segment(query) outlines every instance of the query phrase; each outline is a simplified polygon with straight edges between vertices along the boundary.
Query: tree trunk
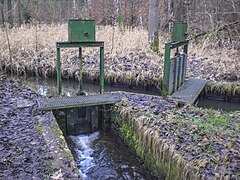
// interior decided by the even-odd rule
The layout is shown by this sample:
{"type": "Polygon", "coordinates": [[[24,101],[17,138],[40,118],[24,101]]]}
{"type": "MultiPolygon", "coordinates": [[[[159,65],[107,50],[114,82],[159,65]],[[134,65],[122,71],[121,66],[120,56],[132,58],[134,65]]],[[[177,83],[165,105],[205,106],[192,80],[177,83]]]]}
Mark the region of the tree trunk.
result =
{"type": "Polygon", "coordinates": [[[22,22],[22,18],[21,15],[22,17],[21,10],[21,0],[15,0],[16,6],[17,10],[16,8],[17,20],[18,26],[21,26],[22,22]]]}
{"type": "Polygon", "coordinates": [[[118,25],[120,28],[121,30],[123,28],[124,24],[122,14],[121,4],[121,0],[115,0],[116,15],[116,20],[117,18],[118,25]]]}
{"type": "Polygon", "coordinates": [[[4,11],[4,0],[0,0],[0,6],[1,10],[0,8],[1,13],[0,11],[1,15],[1,24],[3,27],[5,22],[4,11]]]}
{"type": "Polygon", "coordinates": [[[172,32],[173,24],[173,0],[168,0],[168,24],[169,32],[172,32]]]}
{"type": "Polygon", "coordinates": [[[178,1],[173,4],[174,8],[174,20],[177,22],[186,22],[187,20],[187,8],[186,4],[184,0],[180,0],[178,1]]]}
{"type": "Polygon", "coordinates": [[[13,19],[12,6],[12,1],[10,0],[7,1],[8,13],[8,22],[10,25],[10,27],[13,27],[13,19]]]}
{"type": "Polygon", "coordinates": [[[62,2],[62,0],[59,0],[57,1],[58,3],[57,7],[58,5],[58,22],[62,23],[62,5],[64,8],[65,6],[63,6],[62,2]]]}
{"type": "Polygon", "coordinates": [[[49,0],[49,4],[51,13],[51,21],[52,25],[54,23],[56,23],[56,18],[57,20],[56,14],[55,3],[56,5],[55,0],[49,0]]]}
{"type": "Polygon", "coordinates": [[[149,13],[148,30],[148,40],[150,44],[151,50],[152,48],[155,52],[159,52],[159,0],[149,0],[149,13]]]}

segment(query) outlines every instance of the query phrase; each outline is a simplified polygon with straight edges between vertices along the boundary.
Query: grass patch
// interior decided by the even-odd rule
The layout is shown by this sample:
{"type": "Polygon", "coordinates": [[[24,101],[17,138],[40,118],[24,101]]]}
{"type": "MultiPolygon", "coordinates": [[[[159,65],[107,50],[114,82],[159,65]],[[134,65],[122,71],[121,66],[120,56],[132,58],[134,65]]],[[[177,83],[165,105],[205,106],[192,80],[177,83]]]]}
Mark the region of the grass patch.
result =
{"type": "Polygon", "coordinates": [[[42,128],[40,124],[35,125],[34,127],[36,131],[36,132],[41,133],[42,132],[42,128]]]}

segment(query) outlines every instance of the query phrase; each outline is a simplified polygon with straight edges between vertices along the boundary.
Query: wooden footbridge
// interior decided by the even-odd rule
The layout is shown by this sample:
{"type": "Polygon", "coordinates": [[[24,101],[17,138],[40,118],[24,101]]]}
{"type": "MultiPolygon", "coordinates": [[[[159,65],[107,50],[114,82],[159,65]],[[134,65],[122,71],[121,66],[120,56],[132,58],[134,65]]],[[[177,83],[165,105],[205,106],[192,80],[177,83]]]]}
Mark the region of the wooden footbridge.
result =
{"type": "MultiPolygon", "coordinates": [[[[69,41],[67,42],[57,42],[57,71],[58,93],[60,97],[54,98],[39,102],[39,109],[44,110],[63,110],[63,120],[58,120],[61,128],[65,133],[75,135],[84,132],[91,131],[98,127],[97,123],[99,119],[99,110],[101,107],[115,104],[120,99],[118,94],[104,94],[104,43],[95,41],[95,21],[81,20],[70,20],[68,29],[69,41]],[[79,68],[80,70],[79,91],[76,97],[61,97],[62,84],[61,83],[61,71],[60,52],[60,48],[75,48],[79,48],[79,60],[80,64],[79,68]],[[82,47],[100,47],[100,94],[96,95],[85,96],[83,91],[82,82],[82,47]]],[[[201,92],[207,81],[200,79],[190,79],[186,80],[187,68],[188,40],[185,40],[186,24],[182,23],[175,23],[173,29],[173,41],[165,44],[164,75],[162,92],[162,96],[166,96],[179,102],[185,104],[193,104],[201,92]]]]}

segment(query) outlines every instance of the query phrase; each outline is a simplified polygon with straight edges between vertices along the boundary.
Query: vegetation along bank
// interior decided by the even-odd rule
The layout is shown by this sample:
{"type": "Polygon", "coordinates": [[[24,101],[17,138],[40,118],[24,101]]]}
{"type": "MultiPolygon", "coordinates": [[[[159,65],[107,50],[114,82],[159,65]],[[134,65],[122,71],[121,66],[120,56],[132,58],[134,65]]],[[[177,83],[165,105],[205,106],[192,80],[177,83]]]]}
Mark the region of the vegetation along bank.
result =
{"type": "Polygon", "coordinates": [[[121,101],[116,105],[113,123],[113,127],[117,132],[139,157],[144,163],[145,166],[151,170],[153,174],[160,178],[167,179],[236,179],[240,178],[239,160],[240,150],[240,144],[239,140],[240,136],[240,111],[227,113],[210,109],[203,109],[191,106],[186,106],[179,108],[175,102],[160,97],[156,97],[145,95],[123,93],[121,101]]]}

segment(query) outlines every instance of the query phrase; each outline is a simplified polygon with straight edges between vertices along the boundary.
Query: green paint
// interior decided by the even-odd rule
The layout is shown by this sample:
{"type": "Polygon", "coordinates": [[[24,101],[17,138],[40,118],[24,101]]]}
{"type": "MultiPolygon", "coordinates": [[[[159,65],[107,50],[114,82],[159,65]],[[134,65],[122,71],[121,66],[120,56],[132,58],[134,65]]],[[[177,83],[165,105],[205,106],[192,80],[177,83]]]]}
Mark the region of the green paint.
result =
{"type": "Polygon", "coordinates": [[[61,81],[61,69],[60,54],[60,48],[57,48],[57,81],[58,95],[61,95],[62,86],[61,81]]]}
{"type": "Polygon", "coordinates": [[[164,71],[162,89],[162,96],[166,96],[170,93],[168,92],[169,86],[169,79],[170,63],[170,52],[171,54],[170,44],[165,44],[165,49],[164,64],[164,71]]]}
{"type": "Polygon", "coordinates": [[[181,86],[184,81],[186,76],[187,66],[184,65],[185,64],[187,64],[188,43],[188,40],[184,40],[184,41],[173,42],[167,43],[165,45],[164,67],[163,81],[162,90],[162,95],[164,96],[171,95],[177,88],[181,86]],[[179,63],[180,61],[178,59],[179,57],[183,58],[183,63],[183,67],[179,67],[179,63]],[[172,59],[171,56],[171,50],[174,49],[175,49],[175,55],[172,59]],[[182,47],[183,45],[183,51],[181,54],[179,51],[179,47],[182,47]],[[173,82],[174,83],[170,82],[170,75],[174,76],[173,77],[173,82]],[[174,66],[174,70],[170,67],[173,66],[174,66]],[[174,73],[175,74],[170,74],[170,73],[174,73]],[[173,88],[170,87],[173,86],[173,88]],[[180,71],[181,69],[181,73],[180,71]]]}
{"type": "Polygon", "coordinates": [[[175,41],[184,41],[186,38],[187,24],[182,22],[175,22],[173,25],[172,40],[175,41]]]}
{"type": "Polygon", "coordinates": [[[100,47],[100,94],[103,94],[104,92],[104,47],[100,47]]]}
{"type": "Polygon", "coordinates": [[[71,19],[68,23],[68,41],[71,42],[88,42],[95,41],[95,21],[93,20],[88,20],[71,19]]]}
{"type": "Polygon", "coordinates": [[[104,42],[100,41],[95,41],[95,21],[93,20],[69,20],[68,27],[68,42],[58,42],[56,43],[57,51],[57,80],[58,94],[60,97],[62,89],[61,78],[61,71],[60,52],[60,48],[79,48],[79,75],[80,73],[79,82],[79,91],[77,92],[77,96],[84,95],[86,94],[83,90],[83,79],[82,52],[82,47],[100,47],[100,78],[99,76],[100,82],[100,94],[104,94],[104,42]]]}

